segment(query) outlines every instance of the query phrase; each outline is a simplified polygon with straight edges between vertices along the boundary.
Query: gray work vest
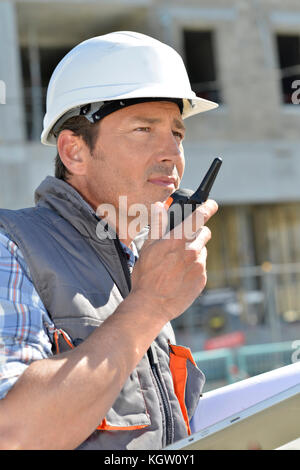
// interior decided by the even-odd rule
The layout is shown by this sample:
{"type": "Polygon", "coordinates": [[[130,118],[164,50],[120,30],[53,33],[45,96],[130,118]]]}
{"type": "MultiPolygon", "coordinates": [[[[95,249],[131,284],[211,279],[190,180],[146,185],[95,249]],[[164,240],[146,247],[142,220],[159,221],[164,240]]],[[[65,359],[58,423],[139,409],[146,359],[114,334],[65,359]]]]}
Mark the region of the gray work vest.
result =
{"type": "MultiPolygon", "coordinates": [[[[58,336],[57,346],[61,352],[82,342],[113,313],[130,291],[130,275],[125,254],[118,239],[99,237],[98,223],[103,225],[92,209],[70,185],[53,177],[47,177],[36,190],[35,196],[36,206],[15,211],[0,209],[0,226],[19,247],[29,267],[33,283],[55,325],[58,336]]],[[[187,419],[192,417],[204,383],[203,373],[195,366],[189,350],[175,345],[174,333],[170,324],[166,324],[136,368],[130,375],[115,403],[94,433],[80,445],[79,449],[159,449],[188,435],[187,419]],[[186,383],[182,385],[183,367],[186,371],[186,383]]],[[[145,237],[142,232],[136,240],[137,249],[141,249],[145,237]]]]}

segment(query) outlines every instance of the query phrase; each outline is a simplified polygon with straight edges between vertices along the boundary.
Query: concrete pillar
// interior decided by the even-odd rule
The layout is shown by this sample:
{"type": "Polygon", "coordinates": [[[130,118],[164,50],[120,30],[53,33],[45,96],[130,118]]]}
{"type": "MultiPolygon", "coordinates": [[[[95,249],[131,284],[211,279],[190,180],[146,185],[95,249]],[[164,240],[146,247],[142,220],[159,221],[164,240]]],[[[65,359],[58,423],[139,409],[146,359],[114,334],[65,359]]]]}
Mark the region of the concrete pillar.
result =
{"type": "Polygon", "coordinates": [[[29,63],[31,82],[31,92],[32,114],[32,124],[30,132],[31,133],[30,137],[32,141],[33,140],[39,141],[42,130],[42,125],[44,114],[43,107],[42,84],[40,64],[40,58],[38,45],[36,32],[31,28],[28,33],[29,55],[29,63]]]}
{"type": "Polygon", "coordinates": [[[237,2],[238,19],[233,25],[222,25],[224,38],[219,44],[219,56],[224,88],[224,101],[229,105],[232,138],[246,138],[250,135],[259,140],[266,139],[280,138],[282,133],[279,120],[280,96],[277,73],[275,68],[276,64],[275,57],[276,51],[273,46],[272,34],[269,22],[268,12],[263,2],[255,0],[241,0],[237,2]]]}
{"type": "Polygon", "coordinates": [[[15,3],[8,1],[0,1],[0,78],[3,90],[3,82],[5,85],[5,104],[0,104],[0,143],[11,141],[20,141],[24,140],[25,134],[24,111],[22,87],[21,68],[19,51],[17,23],[15,3]]]}

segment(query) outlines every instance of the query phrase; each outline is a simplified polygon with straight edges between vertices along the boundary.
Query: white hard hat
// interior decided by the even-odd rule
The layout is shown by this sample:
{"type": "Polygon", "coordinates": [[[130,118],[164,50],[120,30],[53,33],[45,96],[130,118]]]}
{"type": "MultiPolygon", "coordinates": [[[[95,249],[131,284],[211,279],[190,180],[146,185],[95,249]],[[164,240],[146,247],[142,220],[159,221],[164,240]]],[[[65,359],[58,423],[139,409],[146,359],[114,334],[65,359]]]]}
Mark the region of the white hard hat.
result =
{"type": "Polygon", "coordinates": [[[182,58],[173,48],[157,40],[143,34],[134,32],[114,32],[105,35],[92,38],[82,42],[71,50],[60,62],[55,69],[50,80],[47,92],[46,113],[44,119],[44,126],[40,141],[46,145],[56,145],[56,138],[52,131],[55,124],[64,122],[66,118],[76,115],[83,114],[80,110],[84,105],[92,104],[95,113],[95,102],[99,109],[99,102],[140,98],[171,98],[183,100],[182,118],[218,107],[216,103],[200,98],[192,91],[187,73],[182,58]]]}

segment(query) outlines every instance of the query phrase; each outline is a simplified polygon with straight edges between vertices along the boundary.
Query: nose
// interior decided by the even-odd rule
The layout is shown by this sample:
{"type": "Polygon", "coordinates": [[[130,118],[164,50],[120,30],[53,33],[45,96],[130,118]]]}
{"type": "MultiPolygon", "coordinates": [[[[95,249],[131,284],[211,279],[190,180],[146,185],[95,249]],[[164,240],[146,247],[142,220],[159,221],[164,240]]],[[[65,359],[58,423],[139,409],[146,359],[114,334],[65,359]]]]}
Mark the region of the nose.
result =
{"type": "Polygon", "coordinates": [[[171,163],[177,165],[178,163],[182,163],[184,157],[183,152],[182,144],[180,142],[179,138],[174,135],[172,131],[161,135],[159,141],[158,150],[156,154],[159,162],[171,163]]]}

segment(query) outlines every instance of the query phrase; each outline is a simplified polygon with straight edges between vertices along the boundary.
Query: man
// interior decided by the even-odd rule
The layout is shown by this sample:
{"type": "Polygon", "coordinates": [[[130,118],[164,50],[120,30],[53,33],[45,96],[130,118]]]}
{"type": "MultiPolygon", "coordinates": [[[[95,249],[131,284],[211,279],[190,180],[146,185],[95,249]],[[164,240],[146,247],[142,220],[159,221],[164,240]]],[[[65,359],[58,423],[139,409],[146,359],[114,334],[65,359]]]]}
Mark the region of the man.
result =
{"type": "MultiPolygon", "coordinates": [[[[36,207],[16,211],[0,210],[1,242],[1,329],[2,355],[0,390],[0,447],[14,449],[159,449],[189,434],[189,423],[199,399],[204,380],[188,349],[176,345],[170,321],[183,313],[204,288],[206,281],[206,245],[211,235],[207,227],[197,228],[192,239],[183,231],[183,237],[163,237],[166,227],[162,217],[152,219],[150,213],[163,213],[163,204],[179,186],[184,170],[183,140],[184,134],[183,118],[213,108],[215,104],[196,97],[191,90],[182,59],[170,47],[139,33],[119,32],[87,40],[72,49],[55,69],[49,84],[42,143],[57,146],[55,177],[46,177],[35,193],[36,207]],[[136,232],[129,230],[134,217],[130,211],[135,204],[142,204],[148,215],[136,232]],[[116,219],[105,218],[103,210],[108,204],[116,209],[116,219]],[[125,196],[127,207],[119,202],[125,196]],[[155,228],[159,236],[151,236],[155,228]]],[[[207,201],[192,215],[192,222],[200,212],[205,222],[218,210],[215,201],[207,201]]]]}

